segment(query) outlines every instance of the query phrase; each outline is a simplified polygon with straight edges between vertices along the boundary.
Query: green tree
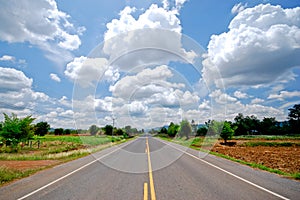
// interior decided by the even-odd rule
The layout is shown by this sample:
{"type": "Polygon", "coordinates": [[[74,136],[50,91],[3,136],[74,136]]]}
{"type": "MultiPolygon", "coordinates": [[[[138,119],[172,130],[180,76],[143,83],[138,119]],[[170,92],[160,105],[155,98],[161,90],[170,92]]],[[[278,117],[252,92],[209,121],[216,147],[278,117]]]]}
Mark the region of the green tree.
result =
{"type": "Polygon", "coordinates": [[[127,134],[131,134],[132,133],[131,128],[131,127],[132,126],[128,125],[126,126],[125,127],[125,131],[127,134]]]}
{"type": "Polygon", "coordinates": [[[265,135],[272,135],[276,134],[277,130],[277,125],[276,127],[277,122],[275,118],[274,117],[270,118],[268,118],[264,117],[262,121],[260,123],[260,132],[265,135]]]}
{"type": "Polygon", "coordinates": [[[224,122],[222,121],[217,121],[214,120],[210,121],[208,128],[208,131],[209,135],[213,136],[218,135],[222,132],[222,130],[224,122]]]}
{"type": "Polygon", "coordinates": [[[247,127],[245,121],[245,119],[242,113],[240,113],[234,118],[235,124],[237,128],[235,132],[235,135],[245,135],[247,131],[248,128],[247,127]]]}
{"type": "Polygon", "coordinates": [[[62,128],[57,128],[54,130],[54,134],[57,135],[63,135],[64,129],[62,128]]]}
{"type": "Polygon", "coordinates": [[[257,118],[257,117],[253,115],[244,117],[242,113],[239,113],[234,119],[234,124],[237,128],[235,131],[235,135],[247,135],[255,133],[257,134],[259,130],[258,131],[260,123],[260,122],[257,118]]]}
{"type": "Polygon", "coordinates": [[[180,137],[185,136],[187,140],[188,138],[189,140],[189,136],[190,136],[192,132],[192,128],[188,120],[184,119],[186,120],[182,120],[180,124],[180,126],[179,133],[180,137]]]}
{"type": "Polygon", "coordinates": [[[111,125],[106,125],[103,129],[105,134],[108,135],[112,135],[113,133],[113,126],[111,125]]]}
{"type": "Polygon", "coordinates": [[[0,132],[0,136],[5,140],[7,145],[14,144],[12,145],[17,145],[19,142],[27,140],[32,138],[34,134],[34,127],[31,123],[36,119],[29,116],[22,118],[23,119],[18,118],[16,114],[12,114],[11,117],[4,113],[4,121],[2,125],[2,129],[0,132]]]}
{"type": "Polygon", "coordinates": [[[89,129],[90,134],[92,135],[96,135],[98,133],[99,129],[96,125],[91,125],[89,129]]]}
{"type": "Polygon", "coordinates": [[[296,133],[299,134],[300,132],[300,104],[296,104],[292,107],[294,108],[287,109],[289,110],[288,118],[292,133],[296,133]]]}
{"type": "Polygon", "coordinates": [[[252,115],[250,116],[246,116],[245,120],[246,128],[247,126],[246,133],[248,135],[258,134],[259,124],[260,126],[260,122],[259,118],[258,120],[256,116],[252,115]]]}
{"type": "Polygon", "coordinates": [[[64,132],[64,135],[70,135],[71,134],[71,130],[70,129],[66,129],[62,132],[64,132]]]}
{"type": "Polygon", "coordinates": [[[123,129],[119,128],[118,129],[114,129],[114,131],[115,135],[121,136],[119,135],[124,135],[124,133],[123,129]]]}
{"type": "Polygon", "coordinates": [[[209,129],[205,126],[203,126],[198,129],[197,130],[196,136],[205,136],[207,134],[208,130],[209,129]]]}
{"type": "Polygon", "coordinates": [[[164,127],[163,126],[159,132],[161,134],[167,134],[168,130],[167,132],[167,129],[164,127]]]}
{"type": "Polygon", "coordinates": [[[180,126],[177,124],[173,124],[175,123],[171,122],[167,130],[167,133],[169,137],[175,137],[178,132],[180,126]]]}
{"type": "Polygon", "coordinates": [[[220,136],[224,141],[225,144],[227,144],[227,140],[231,139],[234,134],[234,130],[231,126],[231,123],[226,121],[225,121],[223,125],[223,126],[220,136]]]}
{"type": "Polygon", "coordinates": [[[34,130],[35,135],[43,136],[47,134],[50,128],[50,125],[46,122],[40,122],[36,124],[35,127],[35,132],[34,130]]]}

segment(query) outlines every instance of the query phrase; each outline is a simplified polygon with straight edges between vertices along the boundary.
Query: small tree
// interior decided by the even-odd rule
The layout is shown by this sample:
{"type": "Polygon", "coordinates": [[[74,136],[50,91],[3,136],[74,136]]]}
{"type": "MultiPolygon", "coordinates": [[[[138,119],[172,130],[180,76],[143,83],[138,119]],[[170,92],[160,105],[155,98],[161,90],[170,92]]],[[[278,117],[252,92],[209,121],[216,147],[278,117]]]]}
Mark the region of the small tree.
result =
{"type": "Polygon", "coordinates": [[[223,140],[224,138],[224,143],[227,144],[227,140],[231,139],[234,133],[234,129],[232,128],[230,123],[226,121],[225,121],[223,125],[223,126],[220,136],[223,140]]]}
{"type": "Polygon", "coordinates": [[[115,130],[115,134],[119,136],[124,134],[124,131],[120,128],[116,129],[115,130]]]}
{"type": "Polygon", "coordinates": [[[178,132],[180,126],[177,124],[173,124],[175,123],[171,122],[168,128],[167,133],[169,137],[175,137],[178,132]]]}
{"type": "Polygon", "coordinates": [[[64,129],[62,128],[57,128],[54,130],[54,134],[57,135],[63,135],[64,129]]]}
{"type": "Polygon", "coordinates": [[[69,129],[65,129],[64,131],[64,135],[70,135],[71,134],[71,130],[69,129]]]}
{"type": "Polygon", "coordinates": [[[208,129],[209,135],[215,135],[215,136],[220,134],[222,131],[223,126],[224,122],[222,121],[218,121],[212,120],[208,125],[208,129]]]}
{"type": "Polygon", "coordinates": [[[89,129],[90,134],[92,135],[96,135],[99,130],[99,128],[95,125],[91,125],[89,129]]]}
{"type": "Polygon", "coordinates": [[[189,139],[189,134],[190,136],[192,132],[192,128],[188,120],[182,120],[180,124],[179,134],[181,137],[184,136],[187,138],[185,139],[189,139]]]}
{"type": "Polygon", "coordinates": [[[125,127],[125,131],[127,134],[131,134],[132,133],[131,128],[131,127],[132,126],[128,125],[126,126],[125,127]]]}
{"type": "Polygon", "coordinates": [[[205,136],[207,134],[208,128],[205,126],[203,126],[198,129],[197,130],[196,136],[205,136]]]}
{"type": "Polygon", "coordinates": [[[11,117],[4,113],[4,121],[2,125],[2,129],[0,132],[0,136],[3,137],[6,142],[7,146],[11,144],[16,145],[20,142],[32,138],[34,134],[34,127],[31,123],[36,119],[29,116],[22,118],[23,119],[18,118],[16,114],[12,114],[12,116],[11,117]]]}
{"type": "Polygon", "coordinates": [[[36,124],[35,127],[35,132],[34,130],[35,135],[43,136],[47,134],[50,128],[50,125],[46,122],[40,122],[36,124]]]}
{"type": "Polygon", "coordinates": [[[167,132],[167,129],[164,127],[163,126],[159,132],[161,134],[167,134],[168,130],[167,132]]]}
{"type": "Polygon", "coordinates": [[[106,125],[103,129],[106,135],[112,135],[113,133],[113,126],[111,125],[106,125]]]}

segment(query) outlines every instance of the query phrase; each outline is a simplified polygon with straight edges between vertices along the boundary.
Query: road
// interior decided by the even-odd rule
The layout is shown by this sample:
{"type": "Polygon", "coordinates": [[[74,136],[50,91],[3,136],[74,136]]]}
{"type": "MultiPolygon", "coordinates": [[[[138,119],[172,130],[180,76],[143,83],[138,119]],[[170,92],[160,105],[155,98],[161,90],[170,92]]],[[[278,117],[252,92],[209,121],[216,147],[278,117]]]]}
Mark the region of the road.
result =
{"type": "Polygon", "coordinates": [[[56,166],[56,167],[39,172],[29,177],[0,188],[0,199],[6,200],[15,199],[38,199],[49,200],[57,199],[61,200],[68,199],[85,199],[132,200],[136,199],[141,200],[148,200],[178,199],[182,200],[227,199],[299,199],[300,195],[300,183],[296,181],[287,179],[274,174],[258,170],[211,155],[202,156],[200,152],[172,143],[166,142],[156,138],[148,137],[141,137],[129,142],[114,146],[86,157],[56,166]]]}

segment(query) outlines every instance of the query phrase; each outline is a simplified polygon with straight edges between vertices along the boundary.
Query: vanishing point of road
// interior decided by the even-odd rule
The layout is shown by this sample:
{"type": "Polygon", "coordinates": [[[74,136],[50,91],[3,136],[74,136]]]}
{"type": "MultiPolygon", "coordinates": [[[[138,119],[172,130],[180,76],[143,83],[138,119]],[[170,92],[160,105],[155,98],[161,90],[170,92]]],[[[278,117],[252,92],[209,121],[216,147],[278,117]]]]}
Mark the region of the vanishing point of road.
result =
{"type": "Polygon", "coordinates": [[[87,200],[91,199],[108,200],[165,200],[171,200],[175,199],[182,200],[196,200],[211,199],[215,200],[234,199],[300,199],[300,183],[296,181],[281,177],[275,174],[255,169],[217,157],[210,155],[203,156],[197,151],[182,146],[145,135],[134,140],[106,149],[83,158],[59,165],[53,168],[41,171],[27,178],[22,179],[13,183],[0,188],[0,199],[7,200],[14,199],[65,200],[70,199],[87,200]]]}

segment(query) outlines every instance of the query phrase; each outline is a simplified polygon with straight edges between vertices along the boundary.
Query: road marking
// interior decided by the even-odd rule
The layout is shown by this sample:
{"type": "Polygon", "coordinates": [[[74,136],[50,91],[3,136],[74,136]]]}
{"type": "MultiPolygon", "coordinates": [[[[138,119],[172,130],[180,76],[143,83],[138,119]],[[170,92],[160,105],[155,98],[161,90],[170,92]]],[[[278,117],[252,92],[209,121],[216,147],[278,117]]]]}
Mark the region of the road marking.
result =
{"type": "Polygon", "coordinates": [[[89,163],[88,163],[81,167],[76,169],[77,170],[72,171],[69,173],[47,184],[33,191],[32,192],[25,195],[19,198],[18,199],[18,200],[22,200],[48,187],[64,179],[81,170],[98,161],[104,158],[120,149],[130,144],[136,140],[132,140],[131,142],[125,143],[127,145],[121,145],[114,150],[108,153],[103,155],[95,160],[94,160],[89,163]]]}
{"type": "Polygon", "coordinates": [[[144,200],[148,200],[148,185],[146,181],[144,184],[144,200]]]}
{"type": "Polygon", "coordinates": [[[150,188],[151,200],[156,200],[156,196],[155,191],[153,178],[152,169],[150,155],[150,151],[149,147],[148,138],[146,138],[146,144],[147,150],[148,162],[149,176],[150,188]]]}
{"type": "Polygon", "coordinates": [[[265,188],[252,182],[245,179],[228,171],[217,166],[194,155],[180,149],[174,146],[169,143],[164,142],[166,141],[160,140],[159,141],[168,145],[179,151],[183,152],[185,154],[211,166],[223,172],[236,178],[253,186],[264,191],[280,198],[285,200],[289,200],[290,199],[279,194],[265,188]]]}

